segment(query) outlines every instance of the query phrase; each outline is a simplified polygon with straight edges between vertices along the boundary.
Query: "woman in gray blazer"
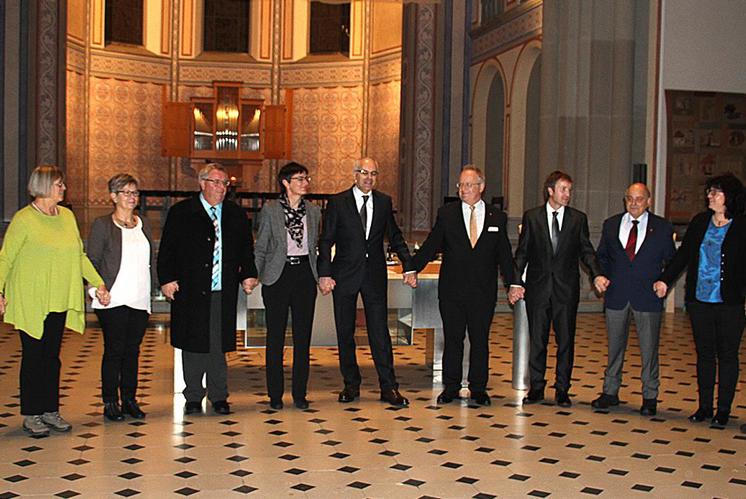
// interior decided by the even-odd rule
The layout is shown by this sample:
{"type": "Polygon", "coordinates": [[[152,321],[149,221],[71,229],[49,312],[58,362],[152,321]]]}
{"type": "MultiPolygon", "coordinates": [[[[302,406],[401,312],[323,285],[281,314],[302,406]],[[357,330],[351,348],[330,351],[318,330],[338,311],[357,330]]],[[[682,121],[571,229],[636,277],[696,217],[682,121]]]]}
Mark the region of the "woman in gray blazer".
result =
{"type": "Polygon", "coordinates": [[[305,166],[292,162],[279,169],[278,178],[281,194],[278,200],[266,203],[259,214],[258,231],[255,247],[255,261],[262,287],[262,294],[265,306],[267,330],[266,345],[266,365],[267,387],[271,407],[277,411],[283,407],[282,399],[284,388],[283,353],[288,316],[288,309],[292,310],[293,355],[292,382],[292,394],[295,406],[301,409],[308,409],[309,403],[306,397],[309,368],[309,351],[318,281],[316,262],[319,224],[321,216],[320,208],[302,198],[308,191],[311,179],[305,166]]]}
{"type": "Polygon", "coordinates": [[[111,421],[122,421],[125,413],[136,419],[144,418],[145,414],[138,405],[136,399],[139,351],[151,310],[151,292],[154,251],[150,228],[145,218],[138,217],[134,212],[139,196],[137,179],[128,174],[117,174],[108,181],[110,196],[115,208],[113,213],[97,218],[92,225],[88,240],[87,252],[91,261],[110,291],[111,299],[108,305],[103,305],[94,296],[92,305],[102,328],[104,339],[104,351],[101,368],[104,417],[111,421]]]}

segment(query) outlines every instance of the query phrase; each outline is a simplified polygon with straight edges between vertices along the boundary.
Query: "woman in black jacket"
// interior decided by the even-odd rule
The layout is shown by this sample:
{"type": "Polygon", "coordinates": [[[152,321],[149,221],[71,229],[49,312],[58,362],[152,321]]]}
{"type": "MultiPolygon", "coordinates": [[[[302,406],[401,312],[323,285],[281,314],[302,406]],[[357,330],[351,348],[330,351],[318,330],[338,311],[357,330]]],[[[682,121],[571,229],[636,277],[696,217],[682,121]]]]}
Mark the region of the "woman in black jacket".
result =
{"type": "Polygon", "coordinates": [[[653,289],[661,298],[683,270],[687,269],[685,301],[690,318],[697,354],[697,376],[699,396],[699,409],[688,418],[693,422],[701,422],[712,417],[712,426],[724,427],[728,422],[739,373],[738,353],[744,327],[744,293],[746,286],[746,222],[744,216],[744,187],[740,180],[730,173],[708,179],[706,185],[707,211],[698,214],[691,220],[681,246],[653,289]],[[716,371],[718,375],[718,389],[717,410],[713,419],[713,400],[716,371]]]}

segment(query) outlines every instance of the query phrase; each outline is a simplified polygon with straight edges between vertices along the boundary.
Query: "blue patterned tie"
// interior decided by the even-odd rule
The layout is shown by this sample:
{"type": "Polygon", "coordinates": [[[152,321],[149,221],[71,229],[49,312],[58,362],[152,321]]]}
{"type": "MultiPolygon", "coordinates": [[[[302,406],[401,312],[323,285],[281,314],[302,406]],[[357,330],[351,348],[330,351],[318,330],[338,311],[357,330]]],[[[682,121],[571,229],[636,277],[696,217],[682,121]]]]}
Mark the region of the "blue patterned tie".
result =
{"type": "Polygon", "coordinates": [[[210,208],[211,212],[211,217],[214,228],[215,236],[212,264],[212,270],[211,289],[216,290],[220,288],[220,258],[221,254],[220,227],[217,215],[217,208],[213,206],[210,208]]]}

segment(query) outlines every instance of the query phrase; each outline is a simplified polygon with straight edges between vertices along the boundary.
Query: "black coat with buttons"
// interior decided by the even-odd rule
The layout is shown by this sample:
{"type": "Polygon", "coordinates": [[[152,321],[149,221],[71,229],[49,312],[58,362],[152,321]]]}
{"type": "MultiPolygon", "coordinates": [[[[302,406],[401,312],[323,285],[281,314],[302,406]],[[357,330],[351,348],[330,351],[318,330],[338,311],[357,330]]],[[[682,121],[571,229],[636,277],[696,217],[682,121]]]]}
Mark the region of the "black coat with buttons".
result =
{"type": "MultiPolygon", "coordinates": [[[[731,225],[723,241],[721,249],[721,296],[724,304],[744,306],[744,297],[746,293],[746,218],[740,215],[733,218],[731,225]]],[[[713,213],[710,209],[694,216],[689,225],[682,243],[674,257],[661,276],[661,280],[670,287],[685,268],[687,269],[685,302],[696,302],[696,292],[698,276],[700,248],[713,213]]]]}
{"type": "MultiPolygon", "coordinates": [[[[171,345],[190,352],[203,353],[209,352],[209,335],[212,265],[215,232],[212,222],[198,196],[176,203],[169,211],[161,238],[157,265],[159,282],[163,284],[178,281],[179,289],[171,305],[171,345]]],[[[258,276],[254,261],[252,236],[248,219],[240,207],[229,201],[223,201],[221,227],[222,235],[221,318],[222,346],[223,352],[236,350],[236,317],[239,286],[244,279],[258,276]]]]}

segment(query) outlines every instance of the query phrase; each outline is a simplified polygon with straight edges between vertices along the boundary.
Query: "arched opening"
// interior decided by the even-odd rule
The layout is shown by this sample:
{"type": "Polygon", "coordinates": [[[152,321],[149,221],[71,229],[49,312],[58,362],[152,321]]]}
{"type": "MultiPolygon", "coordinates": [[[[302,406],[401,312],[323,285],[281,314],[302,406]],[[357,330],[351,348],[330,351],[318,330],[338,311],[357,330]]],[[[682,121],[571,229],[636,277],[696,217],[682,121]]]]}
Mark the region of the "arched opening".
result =
{"type": "Polygon", "coordinates": [[[512,82],[510,99],[511,107],[511,117],[509,126],[508,165],[507,185],[505,191],[509,194],[507,202],[508,216],[519,218],[524,210],[538,204],[539,185],[538,172],[538,152],[540,147],[538,130],[539,122],[539,93],[541,44],[537,39],[527,43],[522,49],[517,62],[512,82]]]}
{"type": "Polygon", "coordinates": [[[494,198],[503,196],[503,162],[504,140],[505,108],[505,95],[503,81],[500,74],[496,73],[490,86],[487,102],[485,151],[484,156],[484,168],[486,180],[485,199],[490,201],[494,198]]]}
{"type": "Polygon", "coordinates": [[[525,208],[536,206],[542,202],[539,186],[541,182],[539,178],[539,123],[540,101],[540,88],[541,56],[539,55],[536,59],[529,78],[528,85],[526,103],[525,146],[524,163],[524,196],[523,203],[525,208]]]}

